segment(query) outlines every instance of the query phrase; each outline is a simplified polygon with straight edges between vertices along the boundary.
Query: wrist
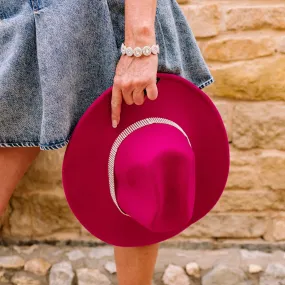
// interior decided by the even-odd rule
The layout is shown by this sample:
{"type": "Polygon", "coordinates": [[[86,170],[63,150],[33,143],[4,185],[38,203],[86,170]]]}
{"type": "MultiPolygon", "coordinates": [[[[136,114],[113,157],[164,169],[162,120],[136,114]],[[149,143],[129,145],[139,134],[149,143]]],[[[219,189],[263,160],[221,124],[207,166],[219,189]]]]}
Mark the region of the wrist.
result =
{"type": "Polygon", "coordinates": [[[128,46],[138,46],[151,45],[156,43],[156,39],[155,30],[152,25],[140,25],[142,26],[133,27],[130,29],[126,29],[124,44],[128,46]]]}

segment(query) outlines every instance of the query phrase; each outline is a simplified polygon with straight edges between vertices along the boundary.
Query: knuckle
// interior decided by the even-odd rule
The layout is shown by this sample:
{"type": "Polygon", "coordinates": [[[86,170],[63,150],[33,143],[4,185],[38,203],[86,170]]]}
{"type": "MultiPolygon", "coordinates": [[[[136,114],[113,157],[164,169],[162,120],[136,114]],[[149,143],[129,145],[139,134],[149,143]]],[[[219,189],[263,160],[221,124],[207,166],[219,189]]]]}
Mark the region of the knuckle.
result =
{"type": "Polygon", "coordinates": [[[111,102],[111,106],[113,107],[117,107],[119,104],[117,100],[113,99],[111,102]]]}
{"type": "Polygon", "coordinates": [[[136,79],[134,83],[136,86],[141,86],[146,85],[147,81],[143,79],[136,79]]]}
{"type": "Polygon", "coordinates": [[[114,80],[113,84],[117,86],[120,86],[122,81],[122,79],[118,77],[115,77],[114,80]]]}
{"type": "Polygon", "coordinates": [[[132,85],[132,81],[122,81],[120,86],[121,86],[122,89],[127,89],[131,87],[132,85]]]}

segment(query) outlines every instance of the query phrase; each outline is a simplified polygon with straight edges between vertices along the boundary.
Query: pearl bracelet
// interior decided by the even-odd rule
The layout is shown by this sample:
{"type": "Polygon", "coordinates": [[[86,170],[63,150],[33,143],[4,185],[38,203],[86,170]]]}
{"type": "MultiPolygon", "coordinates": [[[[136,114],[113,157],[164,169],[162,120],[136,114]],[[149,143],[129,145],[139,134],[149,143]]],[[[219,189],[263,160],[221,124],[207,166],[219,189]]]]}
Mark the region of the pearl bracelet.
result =
{"type": "Polygon", "coordinates": [[[157,44],[155,44],[151,46],[144,46],[143,48],[139,47],[135,47],[133,50],[131,47],[128,47],[122,43],[121,48],[121,53],[124,55],[131,56],[135,55],[133,56],[139,57],[143,55],[148,56],[152,53],[154,54],[158,54],[159,52],[159,45],[157,44]]]}

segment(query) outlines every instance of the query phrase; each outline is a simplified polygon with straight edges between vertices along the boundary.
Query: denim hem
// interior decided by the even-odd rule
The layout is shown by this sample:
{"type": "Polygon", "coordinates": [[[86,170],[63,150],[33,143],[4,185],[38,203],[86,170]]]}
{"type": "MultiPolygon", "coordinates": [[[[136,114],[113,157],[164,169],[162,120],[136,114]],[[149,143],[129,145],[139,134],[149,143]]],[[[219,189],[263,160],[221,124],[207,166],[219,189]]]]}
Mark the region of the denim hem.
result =
{"type": "Polygon", "coordinates": [[[41,150],[55,150],[63,147],[67,145],[69,141],[69,138],[68,138],[64,140],[56,143],[48,144],[41,144],[38,142],[23,142],[15,143],[17,142],[11,143],[0,143],[0,147],[40,147],[41,150]]]}
{"type": "Polygon", "coordinates": [[[212,76],[211,78],[198,86],[201,90],[202,89],[211,84],[214,83],[214,79],[212,76]]]}

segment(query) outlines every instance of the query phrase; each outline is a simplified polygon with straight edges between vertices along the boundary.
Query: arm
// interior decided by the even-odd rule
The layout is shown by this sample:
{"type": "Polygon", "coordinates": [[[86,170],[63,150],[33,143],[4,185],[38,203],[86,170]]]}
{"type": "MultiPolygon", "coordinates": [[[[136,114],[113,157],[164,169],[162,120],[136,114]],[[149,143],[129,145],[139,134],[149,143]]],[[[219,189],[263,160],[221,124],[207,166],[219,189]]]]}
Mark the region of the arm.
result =
{"type": "MultiPolygon", "coordinates": [[[[144,94],[144,89],[146,90],[148,99],[155,100],[158,95],[158,90],[156,84],[156,79],[158,68],[158,55],[152,54],[148,56],[134,57],[135,56],[130,57],[126,55],[121,56],[116,68],[116,70],[112,92],[111,108],[112,112],[111,118],[113,127],[117,127],[120,120],[122,100],[124,100],[126,104],[130,105],[134,104],[139,105],[143,104],[146,98],[144,94]]],[[[151,46],[156,43],[155,25],[156,7],[156,0],[125,0],[125,37],[124,44],[133,48],[147,45],[151,46]]]]}
{"type": "Polygon", "coordinates": [[[156,9],[157,0],[125,0],[125,44],[132,46],[139,46],[150,45],[155,44],[155,24],[154,26],[155,21],[156,9]]]}

